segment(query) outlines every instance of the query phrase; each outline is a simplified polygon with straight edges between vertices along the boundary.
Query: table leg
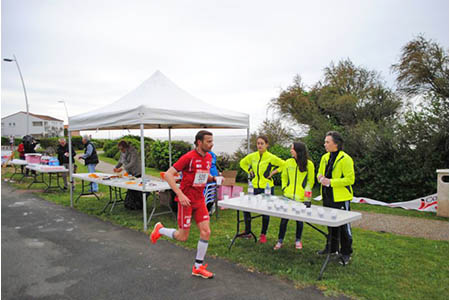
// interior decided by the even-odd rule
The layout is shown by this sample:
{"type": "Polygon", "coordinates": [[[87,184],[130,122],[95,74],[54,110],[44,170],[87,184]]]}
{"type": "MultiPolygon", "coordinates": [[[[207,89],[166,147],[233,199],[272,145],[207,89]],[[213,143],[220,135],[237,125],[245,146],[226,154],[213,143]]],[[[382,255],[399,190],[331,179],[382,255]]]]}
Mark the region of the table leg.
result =
{"type": "MultiPolygon", "coordinates": [[[[76,199],[75,201],[76,203],[81,196],[89,195],[93,195],[98,199],[96,200],[100,200],[100,199],[96,193],[91,191],[89,192],[85,192],[85,187],[84,180],[82,180],[82,190],[80,194],[76,199]]],[[[90,184],[89,182],[88,187],[90,184]]]]}
{"type": "Polygon", "coordinates": [[[14,173],[11,175],[10,180],[15,176],[13,175],[21,174],[17,172],[17,166],[15,165],[13,165],[14,169],[14,173]]]}
{"type": "MultiPolygon", "coordinates": [[[[323,274],[329,262],[331,255],[331,234],[326,234],[326,233],[315,226],[307,222],[304,222],[308,225],[325,236],[327,239],[327,248],[329,251],[323,264],[320,271],[319,275],[318,280],[321,280],[323,276],[323,274]]],[[[340,244],[340,227],[338,227],[338,248],[340,244]]],[[[340,258],[343,262],[343,258],[341,257],[340,258]]]]}
{"type": "MultiPolygon", "coordinates": [[[[237,229],[236,233],[231,242],[228,248],[229,251],[237,238],[246,235],[246,233],[240,233],[240,223],[246,221],[240,219],[240,212],[241,211],[237,210],[237,229]]],[[[256,244],[257,240],[257,239],[255,235],[251,230],[250,233],[253,237],[255,241],[256,244]]],[[[262,215],[258,215],[250,218],[252,219],[259,217],[262,217],[262,215]]]]}
{"type": "MultiPolygon", "coordinates": [[[[109,205],[112,203],[113,203],[113,198],[112,193],[114,188],[114,193],[115,191],[115,187],[109,186],[109,200],[108,202],[104,207],[101,212],[102,213],[104,213],[109,205]]],[[[83,187],[82,188],[83,190],[83,187]]]]}
{"type": "Polygon", "coordinates": [[[321,280],[323,276],[323,274],[327,266],[331,256],[331,234],[328,234],[327,237],[327,246],[328,252],[325,260],[321,268],[319,275],[318,280],[321,280]]]}
{"type": "Polygon", "coordinates": [[[112,208],[111,206],[110,213],[111,213],[116,204],[117,203],[125,201],[122,198],[121,188],[118,188],[118,192],[117,193],[117,188],[113,189],[115,190],[115,195],[114,202],[112,204],[112,208]]]}
{"type": "Polygon", "coordinates": [[[150,222],[153,216],[155,211],[156,211],[156,193],[152,193],[153,195],[153,199],[152,210],[149,217],[148,216],[147,225],[151,223],[150,222]]]}
{"type": "MultiPolygon", "coordinates": [[[[35,183],[41,183],[46,184],[48,189],[48,184],[44,181],[44,173],[41,173],[42,179],[41,181],[37,180],[38,174],[38,172],[35,172],[33,176],[33,181],[28,185],[27,189],[28,189],[35,183]]],[[[48,190],[46,189],[46,190],[44,192],[48,190]]]]}

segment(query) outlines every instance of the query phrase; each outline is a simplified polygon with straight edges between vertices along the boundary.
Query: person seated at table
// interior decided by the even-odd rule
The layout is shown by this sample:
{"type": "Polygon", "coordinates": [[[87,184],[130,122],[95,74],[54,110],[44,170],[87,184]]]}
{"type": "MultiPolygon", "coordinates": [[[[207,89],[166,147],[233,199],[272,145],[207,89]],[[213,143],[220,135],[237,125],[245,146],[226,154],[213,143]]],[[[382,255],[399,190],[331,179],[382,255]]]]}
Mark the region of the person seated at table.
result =
{"type": "MultiPolygon", "coordinates": [[[[308,184],[312,190],[315,180],[315,171],[313,162],[309,158],[308,150],[305,144],[301,142],[294,142],[290,151],[292,158],[286,160],[286,163],[282,169],[282,187],[283,195],[288,198],[297,201],[304,201],[304,190],[308,184]]],[[[274,247],[274,250],[278,250],[282,247],[284,238],[286,233],[287,225],[289,220],[281,218],[278,241],[274,247]]],[[[295,248],[299,250],[303,248],[301,240],[303,228],[303,222],[299,221],[296,221],[296,233],[295,248]]]]}
{"type": "MultiPolygon", "coordinates": [[[[57,150],[57,155],[59,163],[67,169],[69,170],[69,146],[66,141],[64,137],[59,139],[59,144],[57,150]]],[[[64,190],[68,189],[67,177],[68,173],[64,172],[62,173],[61,174],[63,179],[64,185],[64,190]]],[[[76,173],[76,166],[74,160],[76,153],[74,148],[72,144],[72,153],[73,169],[73,173],[76,173]]]]}
{"type": "Polygon", "coordinates": [[[122,166],[128,174],[137,177],[141,177],[141,160],[137,151],[133,146],[123,140],[118,143],[118,148],[121,153],[119,161],[115,167],[113,171],[116,172],[122,172],[122,166]]]}
{"type": "MultiPolygon", "coordinates": [[[[274,193],[274,185],[272,177],[276,168],[280,169],[284,166],[285,162],[281,159],[267,150],[269,145],[267,136],[261,135],[257,137],[257,147],[258,151],[249,154],[240,161],[240,167],[246,172],[250,174],[251,182],[254,188],[254,193],[255,195],[264,193],[264,191],[267,185],[270,187],[272,196],[274,193]]],[[[262,228],[259,243],[266,243],[267,241],[266,235],[270,219],[270,217],[266,215],[262,215],[262,228]]],[[[251,238],[251,222],[252,220],[250,212],[244,212],[245,231],[241,236],[245,238],[251,238]]]]}

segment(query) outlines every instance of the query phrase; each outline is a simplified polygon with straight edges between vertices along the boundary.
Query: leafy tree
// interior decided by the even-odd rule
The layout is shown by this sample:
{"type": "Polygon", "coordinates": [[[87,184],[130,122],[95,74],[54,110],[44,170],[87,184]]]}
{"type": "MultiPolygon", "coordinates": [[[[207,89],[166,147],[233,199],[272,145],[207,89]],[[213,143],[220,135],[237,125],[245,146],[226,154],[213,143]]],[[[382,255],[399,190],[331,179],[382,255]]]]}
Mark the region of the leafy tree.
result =
{"type": "Polygon", "coordinates": [[[429,193],[436,191],[436,169],[449,168],[449,89],[449,74],[448,69],[449,57],[448,52],[435,42],[426,39],[421,35],[403,46],[400,62],[392,66],[393,71],[397,74],[398,91],[405,96],[414,97],[420,101],[419,105],[408,110],[405,115],[405,122],[401,127],[401,143],[405,146],[404,150],[409,156],[408,167],[414,170],[420,170],[414,177],[414,182],[420,182],[424,190],[429,193]]]}
{"type": "MultiPolygon", "coordinates": [[[[282,145],[287,145],[291,143],[294,139],[296,135],[291,129],[285,127],[282,122],[280,118],[276,118],[271,120],[266,118],[259,127],[257,131],[250,134],[250,151],[253,152],[258,150],[256,145],[258,135],[265,135],[268,139],[269,147],[277,144],[282,145]]],[[[243,152],[247,153],[247,140],[243,140],[241,147],[243,152]]]]}
{"type": "Polygon", "coordinates": [[[392,201],[392,192],[398,185],[394,183],[388,187],[386,193],[380,193],[380,186],[387,180],[386,173],[392,171],[389,167],[382,172],[378,172],[385,164],[385,160],[396,146],[395,139],[388,138],[396,135],[397,123],[402,105],[402,101],[395,92],[389,89],[376,71],[356,66],[348,59],[336,64],[332,63],[324,69],[324,74],[322,80],[318,82],[308,91],[302,83],[300,75],[295,77],[293,85],[282,91],[278,97],[272,100],[271,107],[275,108],[283,117],[309,126],[308,135],[302,139],[307,144],[310,155],[317,168],[321,157],[325,152],[323,145],[326,131],[335,130],[343,135],[345,142],[345,151],[354,158],[357,181],[354,188],[357,194],[362,194],[366,196],[387,201],[392,201]]]}
{"type": "Polygon", "coordinates": [[[431,95],[435,97],[448,100],[449,94],[449,74],[448,65],[449,61],[448,50],[443,49],[439,44],[431,40],[427,40],[421,35],[409,42],[403,47],[399,63],[392,65],[392,69],[397,75],[398,90],[409,96],[422,95],[431,95]]]}

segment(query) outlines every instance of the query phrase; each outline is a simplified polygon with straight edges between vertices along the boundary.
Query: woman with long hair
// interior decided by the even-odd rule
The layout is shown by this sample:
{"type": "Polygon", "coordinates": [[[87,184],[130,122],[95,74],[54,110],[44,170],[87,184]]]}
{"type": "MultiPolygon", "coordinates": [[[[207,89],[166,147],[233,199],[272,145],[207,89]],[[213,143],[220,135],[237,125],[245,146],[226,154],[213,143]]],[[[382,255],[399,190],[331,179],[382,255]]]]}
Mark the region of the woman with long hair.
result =
{"type": "MultiPolygon", "coordinates": [[[[251,183],[254,188],[254,195],[262,194],[268,185],[271,190],[271,194],[274,195],[274,185],[272,177],[276,172],[284,166],[285,161],[266,150],[269,146],[268,137],[261,135],[257,137],[257,151],[249,154],[240,161],[240,166],[245,172],[249,173],[251,179],[251,183]]],[[[266,235],[270,219],[270,217],[266,215],[262,215],[262,228],[259,241],[262,243],[267,243],[266,235]]],[[[244,212],[245,230],[244,234],[241,235],[246,238],[251,238],[251,214],[248,212],[244,212]]]]}
{"type": "MultiPolygon", "coordinates": [[[[288,198],[297,201],[304,201],[304,192],[307,186],[312,189],[315,179],[314,168],[314,164],[309,158],[307,147],[303,142],[294,142],[290,150],[292,157],[286,161],[286,163],[282,169],[282,187],[283,195],[288,198]]],[[[281,219],[279,232],[278,241],[274,247],[274,250],[278,250],[282,247],[288,223],[288,219],[281,219]]],[[[296,221],[296,235],[295,248],[299,250],[303,248],[301,239],[303,228],[303,222],[299,221],[296,221]]]]}

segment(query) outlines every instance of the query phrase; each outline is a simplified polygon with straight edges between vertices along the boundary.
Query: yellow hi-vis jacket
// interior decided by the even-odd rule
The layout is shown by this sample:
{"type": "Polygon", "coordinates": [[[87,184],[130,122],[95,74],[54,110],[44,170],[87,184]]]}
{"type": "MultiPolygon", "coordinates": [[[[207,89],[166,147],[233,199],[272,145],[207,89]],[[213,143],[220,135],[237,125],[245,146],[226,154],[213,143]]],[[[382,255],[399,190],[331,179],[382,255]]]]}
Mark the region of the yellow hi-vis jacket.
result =
{"type": "Polygon", "coordinates": [[[252,180],[252,184],[254,188],[264,189],[268,182],[270,187],[274,186],[272,178],[268,179],[271,172],[275,169],[281,170],[285,163],[285,161],[279,158],[275,155],[267,151],[265,151],[261,156],[258,151],[246,155],[240,162],[240,166],[245,172],[249,173],[250,170],[252,170],[255,176],[252,180]]]}
{"type": "MultiPolygon", "coordinates": [[[[333,201],[336,202],[348,201],[353,199],[353,191],[352,186],[355,181],[354,165],[353,160],[350,156],[343,151],[340,151],[333,165],[331,182],[330,186],[333,191],[333,201]]],[[[321,175],[325,176],[325,169],[328,163],[330,157],[330,153],[327,153],[322,156],[317,176],[321,175]]],[[[321,196],[322,194],[322,184],[321,186],[321,196]]]]}
{"type": "Polygon", "coordinates": [[[307,161],[307,170],[302,173],[299,169],[296,160],[293,158],[287,160],[282,170],[281,178],[282,180],[282,190],[285,197],[299,201],[304,201],[304,191],[308,183],[312,191],[315,180],[315,170],[313,162],[310,160],[307,161]]]}

